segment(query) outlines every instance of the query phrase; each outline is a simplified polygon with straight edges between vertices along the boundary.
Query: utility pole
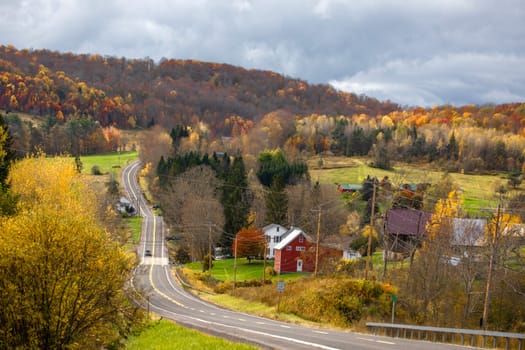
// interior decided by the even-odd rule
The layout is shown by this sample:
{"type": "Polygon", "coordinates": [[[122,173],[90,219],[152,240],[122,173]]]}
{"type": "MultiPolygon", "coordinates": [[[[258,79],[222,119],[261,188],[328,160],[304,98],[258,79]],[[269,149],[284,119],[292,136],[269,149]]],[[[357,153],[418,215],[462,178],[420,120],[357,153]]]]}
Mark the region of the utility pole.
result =
{"type": "Polygon", "coordinates": [[[266,264],[267,246],[267,242],[265,238],[263,261],[263,285],[265,285],[266,273],[266,264]]]}
{"type": "Polygon", "coordinates": [[[321,213],[321,209],[319,205],[318,213],[317,232],[316,243],[315,260],[314,277],[316,277],[318,272],[319,255],[320,237],[320,233],[321,213]]]}
{"type": "Polygon", "coordinates": [[[482,320],[481,325],[483,329],[487,328],[488,315],[490,302],[490,295],[491,283],[494,266],[494,261],[496,258],[496,247],[498,239],[501,208],[501,195],[500,197],[500,201],[498,204],[496,218],[495,228],[493,234],[491,252],[489,259],[489,265],[486,285],[486,289],[484,303],[482,320]]]}
{"type": "Polygon", "coordinates": [[[233,288],[232,295],[235,295],[236,281],[237,263],[237,234],[234,239],[234,262],[233,281],[233,288]]]}
{"type": "Polygon", "coordinates": [[[212,229],[212,225],[211,223],[207,226],[209,226],[209,235],[208,240],[209,238],[209,244],[208,248],[209,252],[208,257],[209,261],[207,262],[209,263],[208,267],[210,272],[210,276],[211,276],[212,270],[212,237],[211,233],[212,233],[211,227],[212,229]]]}
{"type": "Polygon", "coordinates": [[[365,280],[368,279],[368,275],[371,256],[371,252],[372,238],[374,221],[375,209],[376,186],[375,180],[371,180],[373,181],[373,192],[371,206],[370,228],[369,236],[368,239],[367,256],[366,263],[365,276],[365,280]]]}

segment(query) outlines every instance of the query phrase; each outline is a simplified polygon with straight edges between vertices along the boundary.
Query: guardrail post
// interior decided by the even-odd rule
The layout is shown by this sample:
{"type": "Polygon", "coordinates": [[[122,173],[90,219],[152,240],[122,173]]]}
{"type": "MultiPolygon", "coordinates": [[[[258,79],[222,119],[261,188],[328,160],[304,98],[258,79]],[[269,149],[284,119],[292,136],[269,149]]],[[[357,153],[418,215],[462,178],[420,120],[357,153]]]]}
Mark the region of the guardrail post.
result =
{"type": "Polygon", "coordinates": [[[484,334],[482,337],[482,348],[485,348],[486,337],[484,334]]]}

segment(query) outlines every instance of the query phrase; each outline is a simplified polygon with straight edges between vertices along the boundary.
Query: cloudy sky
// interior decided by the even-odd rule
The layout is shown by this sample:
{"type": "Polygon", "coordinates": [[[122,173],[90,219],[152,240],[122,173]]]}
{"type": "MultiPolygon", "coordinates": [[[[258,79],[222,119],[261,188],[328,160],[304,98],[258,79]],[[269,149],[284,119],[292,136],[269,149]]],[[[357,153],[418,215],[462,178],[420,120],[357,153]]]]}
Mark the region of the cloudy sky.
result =
{"type": "Polygon", "coordinates": [[[270,70],[313,83],[328,83],[339,89],[411,106],[418,105],[428,106],[450,103],[455,105],[515,102],[525,102],[525,0],[243,0],[0,0],[0,45],[12,44],[17,48],[48,49],[61,52],[88,53],[133,58],[149,57],[157,61],[163,58],[191,59],[231,64],[248,68],[270,70]]]}

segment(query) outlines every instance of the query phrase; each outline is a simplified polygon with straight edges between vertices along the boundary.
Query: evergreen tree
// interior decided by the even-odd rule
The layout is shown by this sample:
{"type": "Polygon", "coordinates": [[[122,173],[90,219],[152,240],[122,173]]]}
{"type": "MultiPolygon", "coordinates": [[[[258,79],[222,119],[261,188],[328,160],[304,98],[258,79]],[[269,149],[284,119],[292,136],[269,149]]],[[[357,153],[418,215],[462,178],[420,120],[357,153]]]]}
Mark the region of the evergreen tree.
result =
{"type": "Polygon", "coordinates": [[[16,154],[12,149],[13,140],[11,135],[9,129],[7,122],[1,113],[0,116],[0,191],[6,191],[9,186],[7,182],[8,175],[11,162],[15,159],[16,154]]]}
{"type": "Polygon", "coordinates": [[[367,203],[364,209],[363,214],[361,217],[361,225],[363,226],[369,224],[372,212],[372,202],[374,205],[374,213],[377,215],[379,211],[379,207],[377,197],[377,192],[379,188],[378,184],[378,180],[375,176],[373,178],[368,175],[366,179],[362,182],[361,196],[362,200],[367,201],[367,203]],[[374,188],[375,187],[376,195],[375,202],[373,197],[374,195],[374,188]]]}
{"type": "Polygon", "coordinates": [[[447,159],[456,160],[458,159],[459,153],[459,146],[456,140],[455,133],[456,132],[452,132],[447,146],[446,149],[447,155],[447,159]]]}
{"type": "Polygon", "coordinates": [[[271,224],[269,223],[279,224],[285,226],[287,223],[288,197],[285,191],[285,186],[283,181],[280,176],[276,176],[273,180],[270,188],[266,198],[266,207],[265,224],[271,224]]]}
{"type": "Polygon", "coordinates": [[[248,186],[248,180],[243,159],[240,155],[234,158],[229,172],[225,179],[225,183],[222,190],[222,202],[224,210],[225,223],[224,228],[224,232],[221,238],[221,246],[227,248],[232,247],[233,235],[243,228],[248,226],[248,219],[252,200],[252,196],[248,186]]]}
{"type": "Polygon", "coordinates": [[[177,151],[180,144],[181,139],[184,137],[188,137],[189,135],[187,127],[182,125],[177,125],[170,131],[170,136],[172,140],[172,145],[174,150],[177,151]]]}
{"type": "Polygon", "coordinates": [[[13,142],[12,137],[9,131],[8,125],[2,114],[0,114],[0,216],[5,215],[13,215],[16,211],[16,205],[18,198],[10,189],[8,180],[9,170],[12,162],[15,158],[16,154],[11,148],[13,142]]]}

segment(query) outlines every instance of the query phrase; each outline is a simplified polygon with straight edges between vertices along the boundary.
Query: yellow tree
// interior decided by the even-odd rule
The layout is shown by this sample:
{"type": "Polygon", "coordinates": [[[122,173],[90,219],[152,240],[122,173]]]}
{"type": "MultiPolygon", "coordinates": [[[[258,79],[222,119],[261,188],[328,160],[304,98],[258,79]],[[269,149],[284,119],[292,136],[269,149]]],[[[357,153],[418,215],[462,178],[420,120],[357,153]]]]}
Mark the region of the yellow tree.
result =
{"type": "MultiPolygon", "coordinates": [[[[515,235],[515,231],[514,227],[521,222],[519,216],[506,213],[502,213],[501,203],[499,204],[497,212],[487,226],[486,235],[489,251],[488,264],[483,311],[482,320],[482,327],[487,328],[489,320],[489,315],[491,300],[491,294],[494,288],[492,284],[495,277],[499,277],[502,282],[508,271],[505,260],[510,258],[510,254],[512,251],[513,241],[517,241],[515,235]],[[505,271],[499,276],[498,271],[505,271]]],[[[519,245],[519,252],[521,249],[521,245],[519,245]]]]}
{"type": "Polygon", "coordinates": [[[418,313],[422,322],[431,319],[434,321],[438,321],[445,296],[450,282],[449,277],[450,266],[447,262],[451,252],[451,244],[453,235],[452,220],[461,216],[461,207],[463,200],[461,193],[458,191],[451,191],[446,199],[440,199],[436,205],[435,211],[431,218],[427,228],[428,233],[416,259],[415,260],[413,269],[412,288],[414,296],[417,300],[418,313]]]}
{"type": "Polygon", "coordinates": [[[13,190],[20,195],[18,215],[0,219],[0,311],[0,347],[54,349],[100,347],[119,337],[118,331],[124,331],[135,318],[135,309],[130,306],[123,291],[130,274],[134,258],[122,250],[96,222],[92,202],[94,197],[87,191],[71,159],[46,159],[42,157],[22,160],[13,166],[10,175],[13,190]]]}

